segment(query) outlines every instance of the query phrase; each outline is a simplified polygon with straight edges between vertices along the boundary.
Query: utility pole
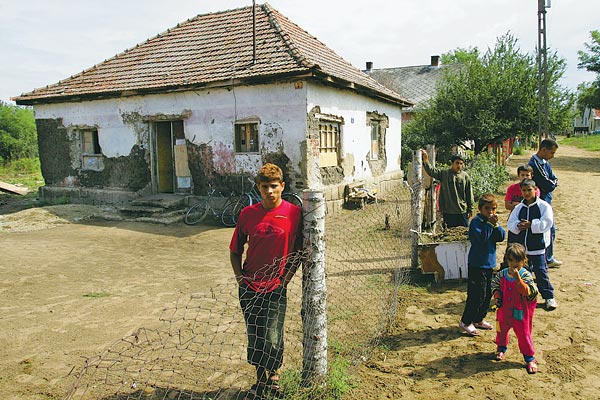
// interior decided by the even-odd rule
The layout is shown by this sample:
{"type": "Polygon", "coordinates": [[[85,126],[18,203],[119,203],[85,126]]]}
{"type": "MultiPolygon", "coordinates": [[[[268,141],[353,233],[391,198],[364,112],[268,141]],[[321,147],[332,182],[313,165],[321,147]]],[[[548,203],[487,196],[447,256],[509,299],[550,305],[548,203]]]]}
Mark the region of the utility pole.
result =
{"type": "Polygon", "coordinates": [[[538,52],[537,56],[538,66],[538,149],[543,137],[548,134],[549,128],[549,119],[548,78],[547,51],[547,36],[546,13],[546,8],[551,8],[550,0],[538,0],[538,52]]]}

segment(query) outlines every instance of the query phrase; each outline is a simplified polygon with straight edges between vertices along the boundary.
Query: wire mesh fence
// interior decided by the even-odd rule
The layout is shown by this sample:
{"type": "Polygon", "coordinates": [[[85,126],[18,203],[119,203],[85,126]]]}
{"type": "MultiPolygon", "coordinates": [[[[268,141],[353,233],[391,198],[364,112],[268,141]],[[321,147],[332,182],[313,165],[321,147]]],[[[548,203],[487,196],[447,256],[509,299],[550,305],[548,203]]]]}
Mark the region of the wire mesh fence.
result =
{"type": "MultiPolygon", "coordinates": [[[[183,296],[163,311],[155,328],[141,328],[131,335],[121,339],[96,356],[86,359],[83,366],[70,375],[73,385],[65,400],[101,399],[108,400],[151,399],[243,399],[256,377],[255,368],[248,363],[247,329],[241,308],[237,282],[232,278],[202,293],[183,296]]],[[[398,184],[393,190],[389,190],[374,202],[356,210],[343,210],[325,218],[325,262],[327,297],[327,357],[330,362],[339,357],[359,363],[376,345],[395,318],[399,285],[408,282],[411,263],[411,216],[410,191],[398,184]]],[[[301,379],[303,367],[302,287],[303,273],[301,267],[286,289],[287,304],[284,328],[284,360],[280,371],[284,395],[289,389],[284,383],[301,379]]],[[[303,250],[292,255],[290,261],[298,263],[310,256],[314,248],[307,245],[303,250]]]]}

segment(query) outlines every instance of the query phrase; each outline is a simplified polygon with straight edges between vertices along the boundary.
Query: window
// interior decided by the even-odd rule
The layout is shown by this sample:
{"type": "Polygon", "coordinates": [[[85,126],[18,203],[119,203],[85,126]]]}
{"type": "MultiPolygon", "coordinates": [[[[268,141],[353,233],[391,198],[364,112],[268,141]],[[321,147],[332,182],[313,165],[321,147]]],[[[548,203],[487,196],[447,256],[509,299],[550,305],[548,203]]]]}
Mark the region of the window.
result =
{"type": "Polygon", "coordinates": [[[258,152],[258,122],[236,122],[235,127],[235,151],[239,153],[258,152]]]}
{"type": "Polygon", "coordinates": [[[379,159],[380,134],[380,125],[378,121],[371,121],[371,146],[370,157],[373,161],[379,159]]]}
{"type": "Polygon", "coordinates": [[[85,129],[80,131],[82,165],[82,169],[85,170],[99,171],[103,169],[101,149],[99,144],[98,133],[97,129],[85,129]]]}
{"type": "Polygon", "coordinates": [[[340,124],[337,122],[320,121],[319,126],[319,167],[337,166],[339,158],[340,134],[340,124]]]}
{"type": "Polygon", "coordinates": [[[101,151],[98,138],[98,133],[96,129],[92,129],[88,130],[82,130],[81,132],[82,154],[87,155],[100,155],[101,151]]]}
{"type": "Polygon", "coordinates": [[[386,131],[389,126],[389,119],[385,114],[375,111],[371,112],[367,111],[366,116],[366,126],[369,133],[370,148],[368,156],[369,161],[377,161],[379,165],[385,165],[386,161],[386,131]]]}

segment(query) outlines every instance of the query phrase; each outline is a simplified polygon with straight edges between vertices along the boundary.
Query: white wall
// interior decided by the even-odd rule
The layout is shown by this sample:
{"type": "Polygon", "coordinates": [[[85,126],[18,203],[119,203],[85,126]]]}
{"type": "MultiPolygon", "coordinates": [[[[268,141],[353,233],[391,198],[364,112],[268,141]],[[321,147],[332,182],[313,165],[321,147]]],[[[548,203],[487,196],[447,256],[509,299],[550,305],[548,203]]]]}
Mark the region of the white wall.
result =
{"type": "Polygon", "coordinates": [[[389,119],[389,125],[386,135],[386,149],[387,163],[386,172],[401,171],[400,161],[401,147],[401,108],[381,101],[356,94],[348,90],[337,89],[313,84],[308,84],[308,95],[307,112],[316,106],[320,106],[322,114],[331,114],[343,117],[345,123],[342,128],[343,142],[343,158],[350,154],[354,156],[355,177],[346,177],[346,181],[361,180],[372,176],[367,159],[370,150],[371,140],[371,129],[366,123],[366,112],[376,112],[387,115],[389,119]]]}
{"type": "Polygon", "coordinates": [[[228,169],[235,168],[235,171],[222,170],[218,172],[256,172],[261,162],[260,154],[235,154],[235,167],[230,163],[234,148],[234,120],[254,116],[260,118],[259,133],[260,147],[273,151],[281,150],[292,160],[292,164],[297,170],[300,162],[299,142],[304,140],[306,131],[306,86],[297,90],[292,82],[257,86],[242,86],[231,89],[213,89],[176,93],[70,103],[39,105],[35,106],[36,119],[53,118],[62,118],[65,126],[73,128],[84,125],[97,127],[100,145],[105,156],[112,157],[128,155],[135,144],[147,145],[147,138],[140,137],[140,130],[132,120],[140,121],[140,116],[176,115],[189,114],[189,118],[183,120],[186,138],[196,144],[208,143],[213,148],[217,168],[228,169]]]}

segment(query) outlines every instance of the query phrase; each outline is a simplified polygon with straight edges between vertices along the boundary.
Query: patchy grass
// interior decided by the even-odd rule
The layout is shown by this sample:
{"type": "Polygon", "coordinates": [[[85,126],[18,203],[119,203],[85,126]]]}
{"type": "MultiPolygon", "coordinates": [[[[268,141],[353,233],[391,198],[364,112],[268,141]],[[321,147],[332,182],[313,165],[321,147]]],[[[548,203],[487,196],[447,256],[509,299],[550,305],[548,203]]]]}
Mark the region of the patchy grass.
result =
{"type": "Polygon", "coordinates": [[[37,189],[45,184],[41,172],[39,157],[35,159],[21,159],[5,163],[0,163],[0,180],[11,184],[26,187],[31,192],[37,193],[37,189]]]}
{"type": "Polygon", "coordinates": [[[585,135],[587,136],[582,136],[566,138],[561,141],[560,143],[574,146],[585,150],[592,151],[600,151],[600,135],[585,135]]]}

